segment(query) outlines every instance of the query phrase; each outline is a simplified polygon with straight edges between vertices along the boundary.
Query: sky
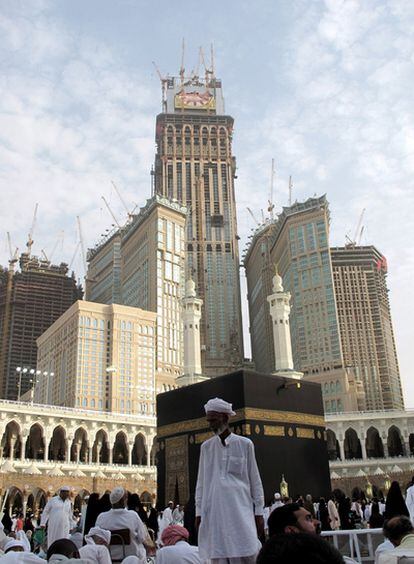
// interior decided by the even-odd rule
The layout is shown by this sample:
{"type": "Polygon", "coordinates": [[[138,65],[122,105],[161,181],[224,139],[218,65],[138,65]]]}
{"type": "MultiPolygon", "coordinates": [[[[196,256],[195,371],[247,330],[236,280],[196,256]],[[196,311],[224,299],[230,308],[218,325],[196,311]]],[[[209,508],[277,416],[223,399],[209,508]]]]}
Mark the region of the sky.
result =
{"type": "MultiPolygon", "coordinates": [[[[84,276],[76,219],[79,215],[86,248],[94,245],[113,222],[100,197],[105,195],[119,222],[123,222],[127,214],[110,181],[114,181],[130,209],[141,206],[150,195],[150,171],[155,152],[155,117],[161,110],[160,83],[152,61],[157,63],[162,75],[176,75],[181,62],[181,42],[185,38],[185,68],[194,70],[200,45],[207,54],[214,43],[216,76],[222,78],[227,112],[235,118],[234,153],[237,159],[236,195],[241,252],[255,223],[246,209],[250,207],[258,219],[268,206],[272,157],[276,168],[274,195],[276,211],[288,203],[288,178],[293,175],[293,201],[327,193],[331,212],[331,245],[343,245],[346,235],[353,236],[364,208],[362,244],[373,244],[388,258],[390,298],[406,406],[414,408],[414,380],[411,376],[414,303],[411,281],[414,277],[414,34],[414,2],[410,0],[211,0],[207,3],[173,0],[1,0],[0,9],[0,264],[6,264],[9,256],[6,232],[10,232],[13,248],[24,250],[36,203],[40,204],[34,234],[33,254],[44,253],[55,262],[67,261],[80,277],[84,276]]],[[[244,325],[248,327],[247,307],[244,299],[244,325]]]]}

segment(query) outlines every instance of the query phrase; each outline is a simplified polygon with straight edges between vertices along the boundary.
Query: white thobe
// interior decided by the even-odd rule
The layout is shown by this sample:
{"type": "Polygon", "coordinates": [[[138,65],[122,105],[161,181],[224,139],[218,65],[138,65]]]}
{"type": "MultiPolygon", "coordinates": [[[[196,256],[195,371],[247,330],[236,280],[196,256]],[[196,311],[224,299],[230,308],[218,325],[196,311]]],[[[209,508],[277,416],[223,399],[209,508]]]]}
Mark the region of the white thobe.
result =
{"type": "Polygon", "coordinates": [[[112,564],[111,556],[107,547],[103,545],[97,545],[93,543],[89,543],[79,549],[81,559],[87,560],[94,564],[112,564]]]}
{"type": "MultiPolygon", "coordinates": [[[[130,529],[131,541],[129,545],[125,546],[125,556],[134,555],[141,559],[145,562],[146,553],[143,542],[148,534],[144,525],[136,512],[132,510],[128,510],[123,507],[118,509],[112,509],[106,512],[99,514],[96,521],[96,525],[102,528],[110,531],[114,531],[122,529],[130,529]]],[[[113,559],[121,559],[123,555],[122,545],[113,545],[110,551],[113,559]]]]}
{"type": "Polygon", "coordinates": [[[75,522],[73,518],[71,501],[67,498],[64,502],[60,496],[55,496],[47,502],[41,517],[41,526],[48,524],[47,539],[48,548],[55,540],[66,538],[69,538],[70,529],[75,526],[75,522]]]}
{"type": "Polygon", "coordinates": [[[340,527],[340,519],[338,511],[335,503],[331,498],[328,502],[327,507],[330,520],[330,525],[332,530],[338,530],[340,527]]]}
{"type": "Polygon", "coordinates": [[[254,515],[263,515],[264,501],[263,489],[255,457],[253,444],[249,439],[231,433],[225,440],[225,446],[218,435],[202,443],[196,490],[196,515],[202,517],[198,537],[200,559],[236,558],[256,555],[260,547],[257,536],[254,515]]]}
{"type": "Polygon", "coordinates": [[[414,485],[412,485],[407,489],[406,496],[406,504],[410,515],[410,519],[414,525],[414,485]]]}
{"type": "Polygon", "coordinates": [[[156,557],[157,564],[201,564],[201,559],[200,559],[197,547],[189,545],[186,541],[180,541],[172,546],[166,546],[158,550],[156,557]]]}

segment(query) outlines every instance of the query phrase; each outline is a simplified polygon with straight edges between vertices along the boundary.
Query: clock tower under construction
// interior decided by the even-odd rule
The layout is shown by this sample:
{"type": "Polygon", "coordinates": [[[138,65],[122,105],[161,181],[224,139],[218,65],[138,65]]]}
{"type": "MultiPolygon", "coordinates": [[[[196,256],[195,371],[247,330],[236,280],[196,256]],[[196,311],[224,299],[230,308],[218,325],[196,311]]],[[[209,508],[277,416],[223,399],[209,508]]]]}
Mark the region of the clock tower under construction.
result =
{"type": "Polygon", "coordinates": [[[156,152],[153,190],[160,195],[180,202],[187,207],[185,254],[186,279],[194,279],[197,297],[203,300],[201,323],[202,374],[213,376],[224,373],[241,365],[243,358],[243,344],[240,297],[239,258],[234,182],[236,166],[232,152],[233,118],[225,113],[221,80],[215,78],[213,70],[206,70],[205,77],[196,76],[186,77],[182,68],[179,77],[161,78],[163,92],[162,109],[156,120],[156,152]]]}

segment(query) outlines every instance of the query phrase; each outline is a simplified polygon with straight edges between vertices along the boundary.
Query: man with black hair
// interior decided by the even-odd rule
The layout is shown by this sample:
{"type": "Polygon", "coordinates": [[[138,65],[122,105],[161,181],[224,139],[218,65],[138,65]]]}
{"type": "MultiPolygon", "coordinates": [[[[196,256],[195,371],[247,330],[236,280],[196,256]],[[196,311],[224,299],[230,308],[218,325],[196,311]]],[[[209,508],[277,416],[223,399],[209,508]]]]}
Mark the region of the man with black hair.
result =
{"type": "Polygon", "coordinates": [[[319,522],[313,518],[311,514],[308,510],[296,503],[292,503],[276,508],[270,515],[268,521],[269,537],[277,534],[288,533],[301,533],[316,534],[319,522]]]}
{"type": "Polygon", "coordinates": [[[290,564],[298,562],[306,562],[306,564],[344,564],[344,560],[338,550],[333,546],[315,534],[299,533],[293,534],[281,534],[271,537],[265,544],[258,555],[257,564],[290,564]]]}

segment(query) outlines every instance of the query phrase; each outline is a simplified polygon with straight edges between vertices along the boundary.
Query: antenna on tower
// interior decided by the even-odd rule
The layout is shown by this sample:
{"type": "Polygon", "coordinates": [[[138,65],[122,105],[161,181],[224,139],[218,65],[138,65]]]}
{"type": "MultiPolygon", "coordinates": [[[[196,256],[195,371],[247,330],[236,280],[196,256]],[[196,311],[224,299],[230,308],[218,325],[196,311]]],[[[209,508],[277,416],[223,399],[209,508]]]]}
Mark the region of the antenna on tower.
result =
{"type": "Polygon", "coordinates": [[[161,83],[162,89],[162,109],[165,113],[167,108],[166,103],[166,94],[168,79],[167,77],[163,77],[159,69],[154,61],[152,61],[152,63],[157,73],[161,83]]]}
{"type": "Polygon", "coordinates": [[[273,202],[274,184],[275,169],[274,164],[274,158],[272,158],[271,171],[270,193],[270,198],[268,202],[269,206],[268,207],[268,212],[270,213],[270,217],[273,221],[274,214],[273,213],[274,207],[275,207],[273,202]]]}
{"type": "Polygon", "coordinates": [[[183,85],[184,81],[185,69],[184,65],[185,49],[185,41],[183,37],[182,42],[182,46],[181,61],[181,65],[179,73],[181,81],[181,85],[183,85]]]}
{"type": "Polygon", "coordinates": [[[289,179],[289,187],[288,185],[289,191],[289,199],[288,201],[290,207],[292,204],[292,190],[293,188],[292,177],[290,174],[289,179]]]}

